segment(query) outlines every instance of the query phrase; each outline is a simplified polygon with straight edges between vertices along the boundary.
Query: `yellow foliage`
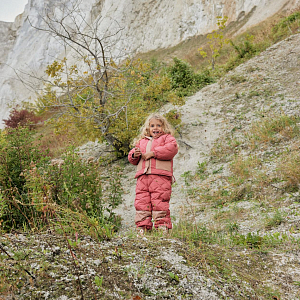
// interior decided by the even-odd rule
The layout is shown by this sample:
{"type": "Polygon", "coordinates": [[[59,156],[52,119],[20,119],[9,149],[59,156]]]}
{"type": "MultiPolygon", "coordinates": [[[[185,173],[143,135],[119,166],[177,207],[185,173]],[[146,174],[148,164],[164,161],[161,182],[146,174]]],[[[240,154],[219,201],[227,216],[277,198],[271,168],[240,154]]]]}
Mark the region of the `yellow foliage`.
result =
{"type": "Polygon", "coordinates": [[[51,65],[47,66],[46,71],[45,71],[48,76],[52,77],[52,78],[57,76],[64,70],[63,67],[63,63],[59,63],[59,62],[55,60],[51,65]]]}
{"type": "MultiPolygon", "coordinates": [[[[223,17],[218,16],[217,19],[218,30],[215,30],[211,33],[207,35],[208,43],[211,54],[211,61],[212,69],[214,69],[215,59],[220,55],[220,51],[223,47],[223,46],[229,42],[228,39],[224,39],[224,32],[223,32],[226,27],[226,23],[228,19],[228,17],[227,16],[223,17]]],[[[203,47],[202,47],[198,49],[199,54],[204,58],[208,56],[207,52],[203,50],[203,47]]]]}
{"type": "MultiPolygon", "coordinates": [[[[130,147],[130,143],[137,134],[145,119],[150,113],[158,110],[161,106],[167,102],[178,104],[182,104],[182,100],[172,89],[171,81],[164,70],[156,70],[152,64],[139,60],[128,60],[122,65],[118,66],[115,62],[111,61],[109,66],[112,66],[102,78],[107,75],[109,79],[108,82],[101,80],[95,80],[95,74],[84,70],[81,76],[74,64],[71,69],[67,81],[63,81],[61,76],[64,71],[63,64],[56,62],[47,68],[47,73],[50,77],[54,77],[53,83],[60,89],[52,89],[51,85],[45,86],[45,92],[43,96],[39,98],[37,106],[43,109],[56,109],[58,113],[53,121],[57,132],[67,132],[69,124],[74,124],[79,132],[91,139],[96,138],[110,142],[115,148],[119,154],[123,155],[127,153],[130,147]],[[106,97],[103,98],[104,92],[106,97]]],[[[93,63],[85,58],[85,63],[93,63]]]]}

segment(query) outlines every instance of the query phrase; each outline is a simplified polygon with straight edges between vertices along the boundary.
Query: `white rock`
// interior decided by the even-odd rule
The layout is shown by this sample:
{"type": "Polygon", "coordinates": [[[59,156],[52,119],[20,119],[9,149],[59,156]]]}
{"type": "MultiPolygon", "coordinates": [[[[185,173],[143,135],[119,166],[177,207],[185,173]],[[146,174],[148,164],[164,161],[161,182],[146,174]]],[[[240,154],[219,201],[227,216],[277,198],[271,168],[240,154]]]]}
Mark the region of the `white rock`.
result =
{"type": "MultiPolygon", "coordinates": [[[[225,0],[221,2],[217,0],[200,1],[194,0],[178,0],[174,1],[164,0],[157,1],[135,0],[122,0],[118,1],[108,0],[99,1],[91,0],[84,0],[81,4],[81,9],[86,15],[87,22],[99,15],[107,17],[102,20],[99,32],[104,32],[106,28],[113,29],[112,20],[117,20],[120,27],[124,28],[121,37],[117,37],[115,47],[112,52],[115,57],[120,51],[137,52],[143,52],[173,46],[196,35],[205,34],[216,28],[216,16],[229,16],[229,22],[234,21],[251,12],[251,16],[241,30],[245,29],[260,22],[282,9],[292,9],[298,6],[300,1],[278,0],[274,1],[268,0],[264,1],[256,0],[225,0]]],[[[72,53],[64,53],[64,47],[60,42],[42,31],[36,31],[29,23],[27,17],[32,21],[33,25],[40,26],[42,13],[45,7],[55,7],[62,1],[52,0],[28,0],[24,13],[18,16],[13,23],[0,22],[0,120],[8,117],[9,111],[8,105],[12,106],[23,101],[33,101],[36,97],[36,93],[41,87],[41,82],[30,79],[30,85],[25,85],[16,77],[15,70],[24,73],[34,73],[38,78],[44,74],[45,67],[56,59],[64,57],[72,57],[72,53]]],[[[67,2],[70,6],[76,0],[71,0],[67,2]]],[[[0,122],[0,129],[4,124],[0,122]]]]}

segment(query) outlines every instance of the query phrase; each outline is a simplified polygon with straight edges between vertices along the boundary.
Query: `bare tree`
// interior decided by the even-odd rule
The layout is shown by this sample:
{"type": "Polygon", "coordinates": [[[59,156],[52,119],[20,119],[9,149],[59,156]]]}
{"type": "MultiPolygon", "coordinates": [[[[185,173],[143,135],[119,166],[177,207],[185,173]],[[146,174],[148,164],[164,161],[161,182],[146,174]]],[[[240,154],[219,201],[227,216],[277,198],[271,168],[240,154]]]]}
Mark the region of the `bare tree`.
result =
{"type": "Polygon", "coordinates": [[[122,113],[127,113],[127,105],[134,92],[134,88],[125,86],[126,68],[120,68],[120,64],[125,57],[123,52],[118,50],[118,43],[122,37],[121,33],[122,28],[117,21],[100,15],[94,18],[89,14],[83,13],[80,0],[70,1],[64,0],[54,7],[46,7],[41,18],[40,25],[35,25],[34,20],[28,17],[29,24],[37,30],[45,32],[59,40],[65,50],[65,57],[56,60],[46,68],[48,79],[44,79],[45,87],[44,93],[39,99],[39,105],[48,109],[54,108],[60,110],[60,115],[72,122],[77,122],[78,125],[87,124],[101,131],[101,134],[109,144],[119,151],[123,141],[118,140],[114,134],[109,131],[110,125],[122,113]]]}

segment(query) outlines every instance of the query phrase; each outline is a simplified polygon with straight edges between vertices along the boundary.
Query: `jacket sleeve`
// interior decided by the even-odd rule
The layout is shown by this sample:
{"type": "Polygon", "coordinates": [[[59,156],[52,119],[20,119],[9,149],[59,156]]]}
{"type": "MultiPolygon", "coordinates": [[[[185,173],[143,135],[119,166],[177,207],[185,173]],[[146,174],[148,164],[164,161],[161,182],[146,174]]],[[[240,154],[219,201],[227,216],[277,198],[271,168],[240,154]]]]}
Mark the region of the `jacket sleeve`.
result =
{"type": "Polygon", "coordinates": [[[141,157],[134,158],[133,156],[135,152],[135,148],[131,149],[128,155],[128,159],[131,164],[136,165],[138,164],[141,157]]]}
{"type": "Polygon", "coordinates": [[[172,160],[175,155],[177,154],[178,150],[178,146],[175,138],[171,135],[167,135],[165,142],[166,143],[162,146],[158,146],[153,149],[154,154],[156,159],[161,160],[172,160]]]}

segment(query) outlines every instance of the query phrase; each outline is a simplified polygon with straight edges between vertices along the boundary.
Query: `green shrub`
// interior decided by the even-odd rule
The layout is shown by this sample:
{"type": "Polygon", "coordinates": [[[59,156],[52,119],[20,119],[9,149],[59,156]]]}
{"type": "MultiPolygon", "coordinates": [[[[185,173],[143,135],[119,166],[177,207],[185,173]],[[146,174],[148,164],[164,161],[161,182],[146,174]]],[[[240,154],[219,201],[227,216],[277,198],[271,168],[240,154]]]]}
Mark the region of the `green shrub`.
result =
{"type": "Polygon", "coordinates": [[[21,226],[24,222],[26,223],[31,214],[31,208],[30,203],[27,198],[27,192],[26,181],[23,175],[26,170],[30,169],[32,162],[36,162],[36,166],[40,166],[49,160],[46,153],[42,153],[33,143],[34,139],[34,132],[29,130],[29,128],[18,127],[14,129],[8,129],[1,133],[0,144],[0,192],[3,201],[0,202],[0,217],[1,227],[8,229],[21,226]],[[21,201],[26,201],[24,206],[21,201]]]}
{"type": "Polygon", "coordinates": [[[209,230],[206,226],[202,225],[198,225],[190,222],[186,220],[180,220],[176,225],[175,223],[172,233],[173,236],[183,240],[185,241],[189,241],[198,246],[200,242],[201,243],[213,244],[218,242],[222,238],[221,234],[219,234],[213,231],[209,230]]]}
{"type": "Polygon", "coordinates": [[[237,66],[241,64],[259,53],[267,48],[269,45],[267,41],[259,42],[254,42],[254,37],[253,35],[249,35],[247,34],[242,40],[241,42],[230,40],[230,44],[234,49],[236,53],[235,55],[231,55],[227,62],[221,67],[224,69],[225,73],[233,69],[237,66]]]}
{"type": "Polygon", "coordinates": [[[202,180],[204,180],[207,176],[208,178],[207,169],[207,161],[204,161],[200,163],[199,161],[197,164],[197,168],[195,174],[202,180]]]}
{"type": "Polygon", "coordinates": [[[215,80],[213,76],[211,75],[210,71],[206,69],[201,73],[196,73],[195,76],[195,84],[197,88],[201,88],[205,86],[215,82],[215,80]]]}
{"type": "Polygon", "coordinates": [[[195,75],[191,65],[177,58],[173,58],[173,65],[169,68],[169,72],[171,77],[172,88],[176,89],[179,88],[185,88],[185,89],[193,85],[194,85],[195,79],[195,75]]]}
{"type": "Polygon", "coordinates": [[[118,228],[120,221],[112,210],[120,204],[122,197],[121,177],[120,169],[111,167],[106,170],[105,175],[100,171],[98,163],[90,159],[88,162],[82,161],[74,149],[70,149],[60,160],[53,160],[50,164],[50,159],[39,150],[38,146],[32,144],[33,134],[29,129],[19,127],[2,134],[0,146],[0,227],[7,231],[21,227],[35,229],[57,222],[74,226],[79,225],[87,228],[94,224],[92,228],[105,228],[104,233],[98,235],[107,237],[109,232],[118,228]]]}
{"type": "Polygon", "coordinates": [[[299,29],[300,23],[299,24],[300,16],[300,12],[298,11],[285,18],[281,19],[281,21],[272,28],[273,39],[276,41],[278,41],[284,38],[290,34],[294,34],[293,30],[295,26],[298,30],[299,29]]]}
{"type": "MultiPolygon", "coordinates": [[[[121,202],[121,186],[119,173],[119,169],[109,168],[104,176],[100,171],[98,164],[91,159],[87,162],[83,161],[77,153],[71,147],[61,159],[38,169],[33,165],[31,169],[25,174],[28,197],[30,198],[30,202],[35,204],[35,209],[39,212],[44,214],[44,219],[52,217],[55,212],[57,205],[73,212],[82,213],[88,217],[95,218],[101,225],[106,224],[117,225],[118,221],[113,211],[121,202]]],[[[62,214],[61,218],[65,218],[62,214]]]]}
{"type": "Polygon", "coordinates": [[[237,58],[240,59],[246,58],[248,59],[255,55],[257,52],[257,50],[254,44],[253,43],[254,36],[253,35],[249,35],[247,34],[245,38],[241,43],[237,44],[230,40],[230,43],[237,53],[237,58]]]}
{"type": "Polygon", "coordinates": [[[168,121],[174,128],[177,131],[175,132],[179,132],[181,124],[181,113],[176,110],[177,109],[173,109],[164,115],[168,121]]]}
{"type": "Polygon", "coordinates": [[[246,246],[250,248],[261,248],[264,242],[264,237],[261,236],[257,234],[249,232],[247,235],[239,234],[235,234],[230,236],[230,238],[234,244],[239,245],[246,246]]]}
{"type": "Polygon", "coordinates": [[[173,65],[169,67],[169,75],[171,79],[172,88],[176,90],[178,96],[181,97],[187,96],[199,89],[210,83],[214,82],[214,78],[213,78],[208,70],[206,70],[201,73],[195,73],[191,66],[186,62],[177,58],[173,58],[173,65]]]}
{"type": "Polygon", "coordinates": [[[276,246],[283,244],[288,240],[292,243],[297,243],[297,241],[292,238],[290,240],[286,233],[282,233],[276,232],[270,234],[260,235],[259,236],[259,232],[255,233],[254,232],[252,233],[250,232],[246,234],[245,235],[236,233],[230,235],[230,239],[233,244],[236,245],[245,246],[251,249],[271,249],[276,246]]]}

